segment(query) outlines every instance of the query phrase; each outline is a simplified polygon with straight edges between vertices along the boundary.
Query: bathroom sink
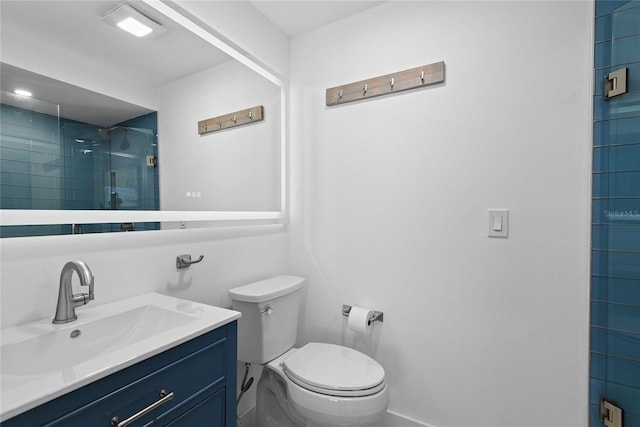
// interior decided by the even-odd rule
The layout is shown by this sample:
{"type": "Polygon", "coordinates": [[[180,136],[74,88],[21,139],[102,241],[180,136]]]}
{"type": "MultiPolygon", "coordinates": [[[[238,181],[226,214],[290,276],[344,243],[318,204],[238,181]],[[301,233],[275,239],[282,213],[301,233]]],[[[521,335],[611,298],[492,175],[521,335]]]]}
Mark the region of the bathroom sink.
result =
{"type": "Polygon", "coordinates": [[[185,324],[193,320],[191,316],[151,305],[146,305],[138,308],[86,323],[77,324],[72,323],[61,329],[40,335],[22,342],[2,346],[0,351],[1,369],[2,374],[31,375],[68,368],[96,357],[185,324]]]}
{"type": "Polygon", "coordinates": [[[1,421],[108,375],[228,323],[240,317],[240,313],[234,311],[152,293],[108,304],[84,307],[77,310],[78,320],[69,323],[58,325],[52,323],[50,318],[1,331],[0,361],[1,383],[1,421]]]}

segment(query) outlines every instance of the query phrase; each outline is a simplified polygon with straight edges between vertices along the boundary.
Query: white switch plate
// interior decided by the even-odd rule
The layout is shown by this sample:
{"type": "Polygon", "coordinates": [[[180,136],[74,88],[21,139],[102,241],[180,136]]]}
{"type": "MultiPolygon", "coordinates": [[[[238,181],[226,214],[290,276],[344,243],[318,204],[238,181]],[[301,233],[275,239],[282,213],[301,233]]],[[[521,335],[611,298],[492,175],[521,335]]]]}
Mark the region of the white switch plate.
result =
{"type": "Polygon", "coordinates": [[[508,212],[510,212],[506,209],[491,209],[487,212],[489,213],[488,236],[491,237],[500,237],[504,238],[508,237],[508,212]]]}

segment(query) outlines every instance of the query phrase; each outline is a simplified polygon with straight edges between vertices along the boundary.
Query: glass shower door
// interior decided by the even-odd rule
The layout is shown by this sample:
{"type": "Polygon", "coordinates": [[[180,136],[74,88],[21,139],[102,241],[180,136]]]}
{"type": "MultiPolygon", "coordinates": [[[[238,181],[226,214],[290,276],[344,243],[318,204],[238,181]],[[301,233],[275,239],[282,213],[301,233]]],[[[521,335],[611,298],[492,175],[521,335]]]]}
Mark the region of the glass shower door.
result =
{"type": "Polygon", "coordinates": [[[108,170],[104,170],[104,202],[107,209],[132,210],[158,210],[158,179],[156,163],[157,153],[157,145],[155,137],[155,130],[150,129],[127,127],[115,127],[110,129],[110,166],[108,170]]]}
{"type": "MultiPolygon", "coordinates": [[[[62,127],[63,142],[65,149],[65,168],[68,172],[66,178],[65,209],[152,210],[159,210],[159,181],[157,163],[157,134],[155,129],[115,126],[107,128],[76,122],[65,122],[62,127]]],[[[131,231],[139,229],[159,229],[158,224],[84,224],[80,229],[82,233],[92,232],[131,231]]]]}
{"type": "Polygon", "coordinates": [[[640,427],[640,0],[626,1],[608,1],[596,0],[596,13],[593,175],[591,317],[590,426],[615,425],[627,427],[640,427]],[[621,81],[605,83],[605,77],[625,68],[627,92],[608,99],[604,92],[611,86],[620,87],[621,81]],[[615,406],[622,409],[621,415],[616,413],[615,406]]]}

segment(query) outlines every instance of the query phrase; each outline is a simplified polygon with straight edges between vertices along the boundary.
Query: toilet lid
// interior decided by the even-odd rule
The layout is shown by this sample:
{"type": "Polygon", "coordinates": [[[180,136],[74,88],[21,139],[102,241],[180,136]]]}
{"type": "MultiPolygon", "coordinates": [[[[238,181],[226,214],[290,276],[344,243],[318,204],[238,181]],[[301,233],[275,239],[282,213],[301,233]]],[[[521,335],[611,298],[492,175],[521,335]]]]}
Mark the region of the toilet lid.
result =
{"type": "Polygon", "coordinates": [[[368,356],[350,348],[326,343],[308,343],[283,361],[282,366],[285,373],[290,379],[302,387],[314,391],[335,396],[364,396],[374,394],[384,388],[385,373],[381,365],[368,356]]]}

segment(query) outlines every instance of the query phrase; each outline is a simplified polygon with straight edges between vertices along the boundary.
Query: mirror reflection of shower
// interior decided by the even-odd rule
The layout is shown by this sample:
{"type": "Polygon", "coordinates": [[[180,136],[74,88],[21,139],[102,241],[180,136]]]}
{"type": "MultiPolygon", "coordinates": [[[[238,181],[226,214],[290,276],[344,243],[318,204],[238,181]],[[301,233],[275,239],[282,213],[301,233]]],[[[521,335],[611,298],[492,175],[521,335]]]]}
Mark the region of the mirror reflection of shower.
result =
{"type": "Polygon", "coordinates": [[[97,131],[98,133],[104,140],[109,141],[113,144],[113,140],[120,141],[120,143],[116,144],[120,150],[125,151],[129,149],[131,145],[128,139],[129,128],[121,126],[115,126],[107,128],[98,128],[97,131]],[[114,133],[112,136],[112,132],[114,133]]]}
{"type": "Polygon", "coordinates": [[[157,210],[159,206],[159,184],[157,164],[157,133],[156,129],[121,125],[101,127],[83,123],[65,123],[62,127],[62,134],[67,148],[65,157],[73,172],[68,181],[73,181],[72,190],[67,192],[66,200],[71,209],[146,210],[157,210]]]}

